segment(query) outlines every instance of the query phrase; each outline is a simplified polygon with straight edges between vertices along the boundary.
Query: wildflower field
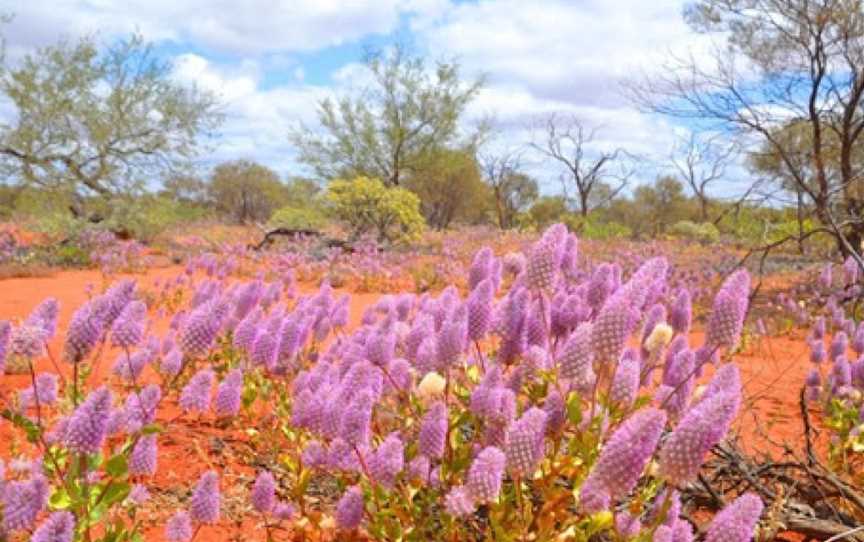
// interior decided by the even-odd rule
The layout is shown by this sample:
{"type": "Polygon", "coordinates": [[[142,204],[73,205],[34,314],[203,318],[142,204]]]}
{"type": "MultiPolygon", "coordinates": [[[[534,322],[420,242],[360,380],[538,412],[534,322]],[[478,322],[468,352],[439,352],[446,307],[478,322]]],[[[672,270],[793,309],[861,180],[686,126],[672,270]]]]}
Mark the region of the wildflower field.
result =
{"type": "Polygon", "coordinates": [[[0,539],[9,541],[234,540],[638,540],[689,541],[804,540],[815,532],[841,534],[861,522],[861,401],[864,384],[864,333],[848,300],[861,285],[857,267],[814,264],[806,269],[758,277],[739,264],[742,254],[677,243],[582,243],[560,223],[535,236],[456,232],[400,255],[374,248],[312,258],[302,241],[263,251],[237,246],[185,251],[181,265],[143,253],[125,270],[108,261],[96,268],[0,281],[0,342],[3,364],[0,434],[0,539]]]}

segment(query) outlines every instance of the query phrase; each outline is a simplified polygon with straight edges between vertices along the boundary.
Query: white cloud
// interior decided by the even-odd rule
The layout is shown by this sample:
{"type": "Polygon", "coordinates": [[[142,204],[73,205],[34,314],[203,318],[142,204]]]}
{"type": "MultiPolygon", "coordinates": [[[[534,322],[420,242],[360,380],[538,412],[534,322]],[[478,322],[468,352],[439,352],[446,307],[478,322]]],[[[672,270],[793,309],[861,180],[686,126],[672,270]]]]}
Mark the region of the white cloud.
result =
{"type": "Polygon", "coordinates": [[[401,7],[399,0],[342,1],[338,0],[130,0],[122,1],[97,0],[11,0],[3,9],[16,15],[7,36],[12,44],[23,47],[52,43],[59,35],[79,35],[99,31],[113,36],[140,30],[149,40],[189,43],[223,53],[250,54],[271,51],[311,51],[356,40],[370,34],[387,34],[397,27],[400,14],[407,10],[425,12],[422,5],[401,7]]]}

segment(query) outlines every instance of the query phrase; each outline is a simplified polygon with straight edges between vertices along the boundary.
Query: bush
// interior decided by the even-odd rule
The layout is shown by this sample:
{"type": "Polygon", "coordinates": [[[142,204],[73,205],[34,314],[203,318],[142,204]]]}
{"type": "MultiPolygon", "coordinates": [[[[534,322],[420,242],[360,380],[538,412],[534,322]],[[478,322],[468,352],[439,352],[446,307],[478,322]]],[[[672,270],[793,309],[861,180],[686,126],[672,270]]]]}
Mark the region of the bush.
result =
{"type": "Polygon", "coordinates": [[[365,234],[374,233],[379,241],[406,242],[417,240],[425,227],[425,222],[420,212],[420,201],[416,194],[399,187],[386,187],[380,180],[363,177],[358,177],[353,180],[334,180],[330,182],[325,199],[333,216],[347,225],[351,230],[352,237],[357,238],[365,234]]]}
{"type": "Polygon", "coordinates": [[[687,220],[683,220],[673,224],[669,231],[672,236],[691,241],[695,241],[703,244],[712,243],[719,241],[720,233],[716,226],[711,223],[697,223],[687,220]]]}
{"type": "Polygon", "coordinates": [[[327,221],[326,217],[322,211],[313,207],[305,207],[287,206],[281,208],[275,212],[268,222],[269,228],[282,228],[302,230],[319,230],[327,225],[327,221]]]}
{"type": "Polygon", "coordinates": [[[633,232],[630,228],[625,225],[615,221],[607,221],[599,220],[593,216],[583,217],[572,213],[563,217],[562,221],[572,230],[578,232],[580,236],[586,239],[599,240],[623,239],[631,237],[633,232]]]}

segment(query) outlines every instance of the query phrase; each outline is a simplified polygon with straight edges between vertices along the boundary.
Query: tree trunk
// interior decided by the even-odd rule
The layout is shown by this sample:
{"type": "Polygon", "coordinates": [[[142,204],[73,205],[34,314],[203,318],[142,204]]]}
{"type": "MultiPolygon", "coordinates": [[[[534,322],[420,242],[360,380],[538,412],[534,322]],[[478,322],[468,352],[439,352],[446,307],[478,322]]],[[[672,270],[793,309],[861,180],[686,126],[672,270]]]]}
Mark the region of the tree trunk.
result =
{"type": "Polygon", "coordinates": [[[796,190],[797,202],[796,216],[798,227],[798,238],[797,242],[799,254],[804,254],[804,241],[803,237],[804,233],[804,210],[803,195],[800,188],[796,190]]]}

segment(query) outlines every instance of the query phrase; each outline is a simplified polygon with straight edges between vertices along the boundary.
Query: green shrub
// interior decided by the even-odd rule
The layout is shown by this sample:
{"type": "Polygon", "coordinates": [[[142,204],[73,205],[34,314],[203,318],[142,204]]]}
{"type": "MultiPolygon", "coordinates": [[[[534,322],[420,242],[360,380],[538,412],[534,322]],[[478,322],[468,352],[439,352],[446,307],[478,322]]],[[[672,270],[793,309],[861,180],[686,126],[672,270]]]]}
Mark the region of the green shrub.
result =
{"type": "Polygon", "coordinates": [[[670,235],[674,237],[706,244],[719,241],[720,236],[720,232],[714,224],[708,222],[702,223],[697,223],[687,220],[682,220],[673,224],[669,230],[670,235]]]}
{"type": "Polygon", "coordinates": [[[305,207],[287,206],[279,209],[272,215],[268,223],[269,228],[283,228],[303,230],[319,230],[323,228],[327,225],[327,219],[323,212],[319,209],[314,207],[305,207]]]}
{"type": "Polygon", "coordinates": [[[330,182],[325,199],[330,211],[335,218],[345,223],[351,230],[351,236],[357,237],[367,234],[375,234],[379,241],[404,242],[418,240],[425,227],[425,222],[420,211],[420,201],[416,194],[403,188],[395,187],[386,187],[380,180],[363,177],[358,177],[352,180],[334,180],[330,182]]]}

